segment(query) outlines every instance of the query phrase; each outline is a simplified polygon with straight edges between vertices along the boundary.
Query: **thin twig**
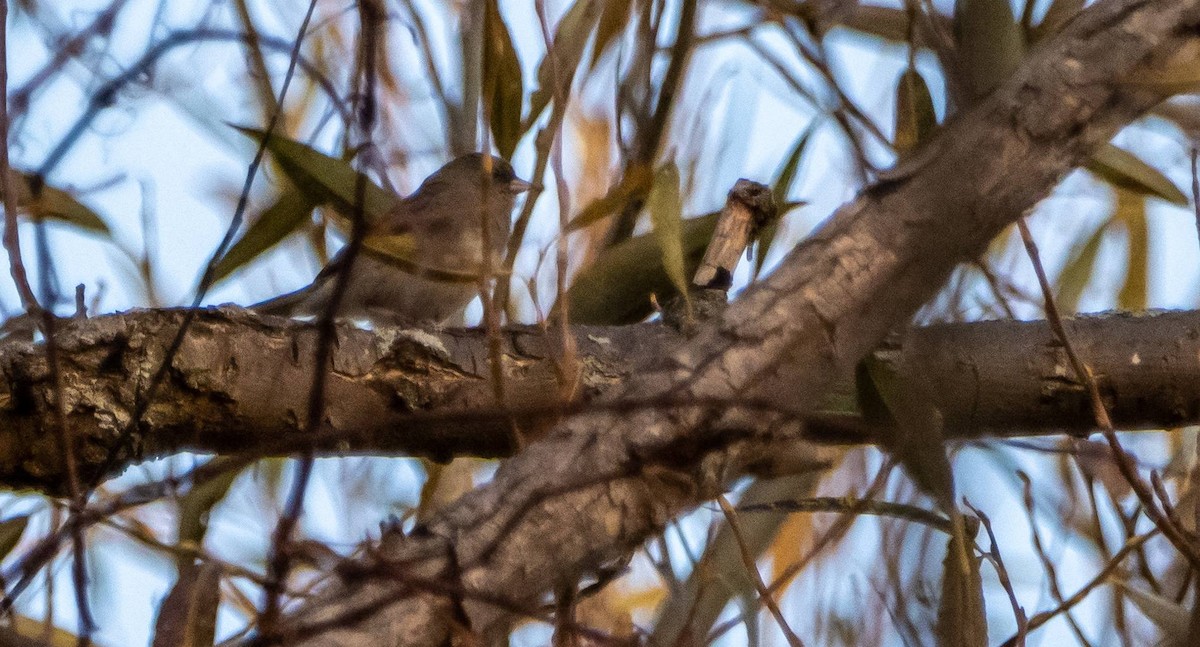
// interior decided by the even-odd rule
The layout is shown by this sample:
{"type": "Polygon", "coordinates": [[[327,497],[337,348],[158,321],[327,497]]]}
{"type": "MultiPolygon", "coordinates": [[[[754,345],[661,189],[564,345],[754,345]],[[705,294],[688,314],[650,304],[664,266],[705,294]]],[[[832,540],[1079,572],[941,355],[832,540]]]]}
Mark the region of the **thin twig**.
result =
{"type": "MultiPolygon", "coordinates": [[[[1049,590],[1051,595],[1057,603],[1062,604],[1064,600],[1059,584],[1054,561],[1050,558],[1045,549],[1038,530],[1036,520],[1035,505],[1032,493],[1032,484],[1030,478],[1022,470],[1016,473],[1023,483],[1023,502],[1028,518],[1033,546],[1035,552],[1045,572],[1049,590]]],[[[1083,633],[1081,628],[1070,612],[1066,610],[1065,614],[1067,622],[1079,644],[1091,647],[1090,643],[1083,633]]]]}
{"type": "Polygon", "coordinates": [[[791,628],[782,613],[771,592],[767,587],[760,574],[754,557],[744,537],[735,510],[723,494],[716,499],[724,514],[732,534],[738,546],[746,572],[758,592],[760,601],[765,604],[774,617],[785,637],[791,647],[803,647],[803,643],[791,628]]]}
{"type": "Polygon", "coordinates": [[[797,500],[787,500],[745,505],[739,505],[737,509],[739,513],[756,512],[825,513],[881,516],[899,519],[920,524],[947,534],[952,534],[952,523],[949,518],[930,510],[896,502],[862,499],[852,496],[844,497],[816,497],[797,500]]]}
{"type": "Polygon", "coordinates": [[[1018,602],[1015,591],[999,550],[998,543],[988,516],[964,500],[964,503],[980,521],[984,527],[990,542],[989,552],[985,553],[995,568],[1000,585],[1005,591],[1009,598],[1017,626],[1015,647],[1024,647],[1026,635],[1028,631],[1028,619],[1024,609],[1018,602]]]}
{"type": "Polygon", "coordinates": [[[548,128],[551,141],[549,160],[555,179],[559,210],[559,235],[556,242],[556,287],[555,304],[560,308],[556,323],[560,334],[561,353],[555,360],[562,399],[568,401],[575,399],[579,382],[578,377],[576,337],[571,333],[568,309],[562,306],[566,301],[569,254],[568,240],[569,216],[571,209],[569,188],[564,174],[561,129],[566,106],[568,102],[567,92],[569,88],[564,84],[549,26],[544,0],[537,0],[535,5],[547,53],[547,59],[553,81],[555,105],[548,128]]]}
{"type": "MultiPolygon", "coordinates": [[[[282,514],[274,532],[268,558],[267,584],[264,588],[266,603],[260,622],[261,638],[267,645],[283,640],[280,619],[282,597],[291,568],[290,542],[303,510],[303,504],[315,461],[313,438],[319,433],[325,410],[325,390],[336,331],[336,316],[352,279],[354,263],[362,248],[366,232],[365,203],[366,175],[360,172],[356,178],[351,237],[342,256],[344,260],[336,275],[332,294],[317,322],[318,335],[304,436],[309,440],[297,464],[296,474],[282,514]]],[[[375,92],[378,34],[383,18],[383,10],[370,0],[359,4],[364,87],[358,112],[361,135],[369,144],[376,113],[375,92]]],[[[312,0],[296,40],[298,49],[318,0],[312,0]]]]}
{"type": "Polygon", "coordinates": [[[12,92],[9,98],[12,112],[10,118],[19,119],[29,107],[33,94],[63,68],[70,58],[81,53],[88,40],[96,36],[108,36],[114,27],[117,13],[127,4],[127,0],[116,0],[97,15],[93,22],[73,36],[64,40],[54,37],[53,57],[35,73],[20,87],[12,92]]]}
{"type": "MultiPolygon", "coordinates": [[[[1147,541],[1158,534],[1160,530],[1156,529],[1146,533],[1130,538],[1113,556],[1101,571],[1073,595],[1063,601],[1053,609],[1035,614],[1029,621],[1027,627],[1028,631],[1036,630],[1057,616],[1068,611],[1081,602],[1096,588],[1106,583],[1108,579],[1116,570],[1125,557],[1138,549],[1147,541]]],[[[1016,647],[1017,636],[1013,636],[1003,643],[1003,647],[1016,647]]]]}
{"type": "Polygon", "coordinates": [[[1192,181],[1191,185],[1193,206],[1195,213],[1195,218],[1198,240],[1200,240],[1200,167],[1198,167],[1198,157],[1200,157],[1200,151],[1194,145],[1191,151],[1191,163],[1192,181]]]}
{"type": "MultiPolygon", "coordinates": [[[[778,592],[803,570],[829,545],[841,540],[849,529],[858,518],[858,511],[868,506],[883,490],[887,482],[887,479],[896,464],[889,460],[879,471],[872,483],[858,500],[859,506],[847,510],[845,514],[839,516],[831,528],[815,542],[814,546],[801,558],[783,570],[767,588],[773,594],[778,592]]],[[[746,621],[748,611],[715,628],[707,635],[703,644],[710,645],[734,627],[746,621]]]]}
{"type": "MultiPolygon", "coordinates": [[[[7,252],[11,274],[26,313],[32,316],[40,309],[27,275],[22,258],[19,235],[17,198],[18,194],[17,182],[10,165],[9,150],[9,124],[8,103],[6,97],[0,97],[0,179],[3,189],[3,201],[5,216],[3,243],[7,252]]],[[[0,0],[0,91],[7,93],[8,78],[7,63],[7,21],[8,5],[7,0],[0,0]]]]}
{"type": "MultiPolygon", "coordinates": [[[[22,261],[17,220],[16,184],[9,157],[9,136],[7,52],[7,23],[8,5],[6,0],[0,0],[0,95],[0,155],[0,173],[3,179],[5,215],[4,243],[9,255],[10,270],[28,316],[39,318],[45,340],[47,359],[52,381],[53,431],[66,468],[71,510],[65,524],[72,534],[72,577],[78,617],[77,644],[83,647],[91,644],[91,637],[96,627],[88,599],[85,538],[82,528],[75,522],[86,501],[80,482],[73,438],[67,427],[63,398],[63,391],[55,333],[55,317],[53,313],[53,278],[49,258],[49,248],[42,221],[37,217],[37,246],[41,264],[40,280],[43,300],[48,306],[41,307],[30,286],[22,261]]],[[[33,180],[28,188],[30,203],[35,204],[41,188],[40,177],[33,180]]]]}

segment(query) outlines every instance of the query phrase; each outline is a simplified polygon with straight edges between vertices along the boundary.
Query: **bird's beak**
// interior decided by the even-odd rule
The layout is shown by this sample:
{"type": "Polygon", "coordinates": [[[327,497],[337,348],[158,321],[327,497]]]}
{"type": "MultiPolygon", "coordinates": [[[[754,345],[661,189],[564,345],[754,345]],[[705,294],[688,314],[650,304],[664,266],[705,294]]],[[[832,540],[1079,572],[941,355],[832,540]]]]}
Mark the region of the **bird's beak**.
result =
{"type": "Polygon", "coordinates": [[[533,186],[530,182],[517,178],[515,178],[508,183],[508,189],[511,193],[516,194],[522,193],[527,191],[533,186]]]}

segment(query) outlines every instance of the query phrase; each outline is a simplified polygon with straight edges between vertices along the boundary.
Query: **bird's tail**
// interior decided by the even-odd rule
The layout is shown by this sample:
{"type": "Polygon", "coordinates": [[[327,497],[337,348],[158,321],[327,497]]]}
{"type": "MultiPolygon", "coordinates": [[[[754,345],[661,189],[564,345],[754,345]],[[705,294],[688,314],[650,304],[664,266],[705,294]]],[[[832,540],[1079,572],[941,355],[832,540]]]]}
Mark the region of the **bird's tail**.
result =
{"type": "Polygon", "coordinates": [[[287,317],[303,314],[301,306],[308,300],[312,292],[312,285],[271,298],[249,306],[248,309],[263,314],[287,317]]]}

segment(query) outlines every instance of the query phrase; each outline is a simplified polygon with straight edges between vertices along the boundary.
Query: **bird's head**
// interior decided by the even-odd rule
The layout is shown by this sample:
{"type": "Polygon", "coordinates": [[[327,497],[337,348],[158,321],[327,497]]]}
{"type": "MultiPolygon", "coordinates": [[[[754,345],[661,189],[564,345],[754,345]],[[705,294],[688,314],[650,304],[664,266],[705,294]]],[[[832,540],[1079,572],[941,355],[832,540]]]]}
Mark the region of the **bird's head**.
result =
{"type": "Polygon", "coordinates": [[[488,199],[497,199],[510,204],[514,197],[532,188],[530,183],[517,177],[511,164],[503,158],[496,156],[490,156],[490,172],[488,161],[483,153],[472,153],[458,157],[446,164],[426,180],[425,187],[437,184],[456,187],[477,187],[484,183],[488,194],[488,199]]]}

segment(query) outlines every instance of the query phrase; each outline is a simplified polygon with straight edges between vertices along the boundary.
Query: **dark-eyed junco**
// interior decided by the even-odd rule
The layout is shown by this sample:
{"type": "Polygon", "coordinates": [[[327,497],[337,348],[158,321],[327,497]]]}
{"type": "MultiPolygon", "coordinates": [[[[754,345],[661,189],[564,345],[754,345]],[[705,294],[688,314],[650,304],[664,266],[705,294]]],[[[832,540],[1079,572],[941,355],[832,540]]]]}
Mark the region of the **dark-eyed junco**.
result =
{"type": "MultiPolygon", "coordinates": [[[[483,216],[486,211],[493,268],[498,267],[511,230],[511,215],[517,195],[531,188],[529,183],[517,177],[510,163],[496,156],[490,158],[490,172],[485,172],[485,155],[477,153],[455,158],[425,180],[415,193],[400,201],[388,214],[368,227],[362,250],[352,265],[351,276],[338,313],[341,317],[366,319],[376,324],[442,323],[462,310],[479,291],[479,278],[484,268],[483,216]]],[[[288,316],[316,315],[323,312],[332,296],[338,272],[345,261],[344,252],[335,256],[309,286],[250,307],[260,312],[288,316]]]]}

